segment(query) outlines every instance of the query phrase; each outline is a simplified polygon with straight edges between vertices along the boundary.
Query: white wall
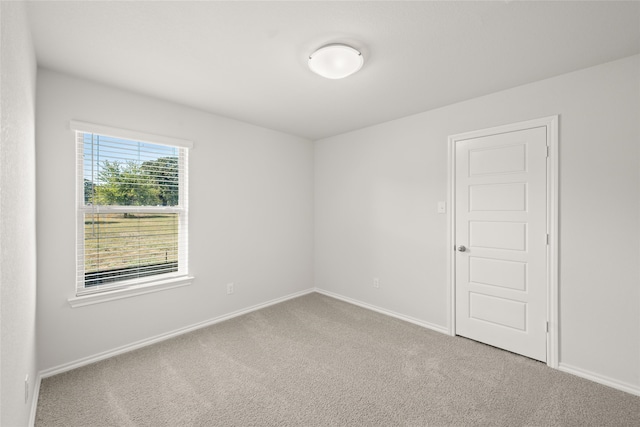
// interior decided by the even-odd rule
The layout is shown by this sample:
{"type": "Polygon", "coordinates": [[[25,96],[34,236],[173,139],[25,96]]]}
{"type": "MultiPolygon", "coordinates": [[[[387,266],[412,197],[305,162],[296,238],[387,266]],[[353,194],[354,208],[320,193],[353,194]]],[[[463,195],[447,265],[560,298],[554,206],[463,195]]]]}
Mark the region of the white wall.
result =
{"type": "Polygon", "coordinates": [[[37,118],[38,286],[38,339],[41,369],[46,370],[125,345],[311,288],[313,284],[313,147],[310,141],[158,100],[41,69],[38,74],[37,118]],[[193,285],[85,307],[71,308],[66,299],[74,295],[75,277],[75,141],[67,123],[72,119],[192,140],[195,145],[190,157],[190,271],[196,278],[193,285]],[[235,294],[226,296],[227,282],[235,282],[235,294]]]}
{"type": "Polygon", "coordinates": [[[447,200],[447,139],[449,135],[557,114],[560,114],[560,366],[640,391],[640,187],[637,174],[640,168],[640,56],[628,58],[315,142],[315,283],[319,288],[410,317],[438,327],[448,327],[447,238],[446,215],[436,213],[437,201],[447,200]],[[380,277],[380,289],[372,288],[372,277],[380,277]]]}
{"type": "Polygon", "coordinates": [[[1,54],[0,64],[1,131],[0,154],[0,302],[1,346],[0,379],[1,386],[0,413],[0,425],[7,426],[27,425],[31,406],[31,399],[25,404],[25,376],[29,375],[29,397],[33,396],[34,386],[37,373],[36,348],[36,296],[35,173],[35,137],[34,131],[35,115],[36,62],[23,3],[0,2],[1,54]]]}

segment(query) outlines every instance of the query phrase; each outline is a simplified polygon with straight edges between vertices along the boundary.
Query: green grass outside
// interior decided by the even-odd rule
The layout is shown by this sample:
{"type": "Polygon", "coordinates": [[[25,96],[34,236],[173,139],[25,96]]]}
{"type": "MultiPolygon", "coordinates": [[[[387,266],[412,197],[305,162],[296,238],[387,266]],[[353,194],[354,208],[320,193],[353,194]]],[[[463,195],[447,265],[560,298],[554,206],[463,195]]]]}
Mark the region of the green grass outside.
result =
{"type": "Polygon", "coordinates": [[[85,214],[85,273],[93,272],[178,261],[178,214],[169,214],[132,214],[126,218],[124,214],[85,214]]]}

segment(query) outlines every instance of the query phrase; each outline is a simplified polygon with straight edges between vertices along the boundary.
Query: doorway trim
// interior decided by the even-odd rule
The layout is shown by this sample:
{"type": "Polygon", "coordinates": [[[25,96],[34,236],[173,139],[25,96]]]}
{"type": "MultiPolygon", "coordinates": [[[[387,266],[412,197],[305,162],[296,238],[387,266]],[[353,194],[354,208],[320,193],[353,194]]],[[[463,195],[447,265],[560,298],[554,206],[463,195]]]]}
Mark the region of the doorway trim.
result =
{"type": "Polygon", "coordinates": [[[547,250],[547,320],[548,324],[547,339],[547,366],[558,369],[559,339],[559,319],[558,250],[559,246],[558,217],[559,195],[558,190],[559,168],[558,129],[559,115],[554,115],[541,118],[452,135],[448,139],[448,160],[447,201],[450,208],[447,218],[448,239],[447,250],[448,277],[449,321],[448,333],[452,336],[456,336],[456,322],[455,273],[456,269],[454,252],[456,239],[455,220],[455,148],[458,141],[501,133],[523,130],[540,127],[546,127],[548,153],[547,160],[547,232],[549,239],[547,250]]]}

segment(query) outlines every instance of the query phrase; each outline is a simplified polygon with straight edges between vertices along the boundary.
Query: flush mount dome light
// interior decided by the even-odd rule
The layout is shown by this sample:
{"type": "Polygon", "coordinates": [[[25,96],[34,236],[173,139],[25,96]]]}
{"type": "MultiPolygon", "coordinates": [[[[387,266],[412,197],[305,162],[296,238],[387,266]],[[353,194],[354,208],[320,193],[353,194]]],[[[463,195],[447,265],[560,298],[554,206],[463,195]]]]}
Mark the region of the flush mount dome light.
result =
{"type": "Polygon", "coordinates": [[[320,76],[331,79],[340,79],[348,76],[358,71],[362,66],[364,61],[361,52],[348,45],[340,44],[331,44],[322,47],[312,53],[309,57],[308,63],[311,70],[320,76]]]}

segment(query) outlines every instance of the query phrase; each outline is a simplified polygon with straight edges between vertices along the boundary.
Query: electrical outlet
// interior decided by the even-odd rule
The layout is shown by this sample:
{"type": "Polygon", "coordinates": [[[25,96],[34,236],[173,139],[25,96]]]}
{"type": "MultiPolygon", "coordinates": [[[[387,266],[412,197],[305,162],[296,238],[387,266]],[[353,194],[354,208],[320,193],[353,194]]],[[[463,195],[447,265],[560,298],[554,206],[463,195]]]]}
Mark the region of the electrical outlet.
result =
{"type": "Polygon", "coordinates": [[[228,283],[227,286],[227,294],[229,295],[234,293],[234,283],[228,283]]]}
{"type": "Polygon", "coordinates": [[[373,277],[373,287],[377,289],[378,288],[380,288],[380,285],[379,278],[375,277],[374,279],[373,277]]]}
{"type": "Polygon", "coordinates": [[[29,393],[29,375],[27,374],[25,378],[24,387],[24,402],[25,404],[28,403],[29,393]]]}

